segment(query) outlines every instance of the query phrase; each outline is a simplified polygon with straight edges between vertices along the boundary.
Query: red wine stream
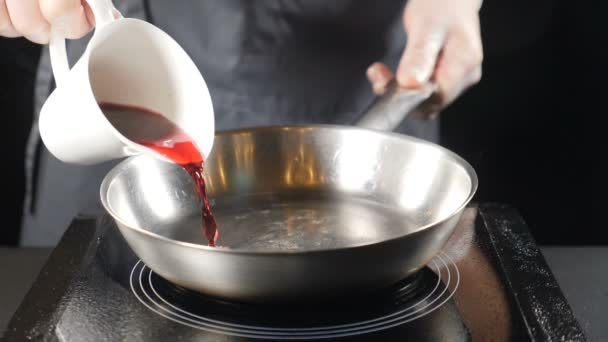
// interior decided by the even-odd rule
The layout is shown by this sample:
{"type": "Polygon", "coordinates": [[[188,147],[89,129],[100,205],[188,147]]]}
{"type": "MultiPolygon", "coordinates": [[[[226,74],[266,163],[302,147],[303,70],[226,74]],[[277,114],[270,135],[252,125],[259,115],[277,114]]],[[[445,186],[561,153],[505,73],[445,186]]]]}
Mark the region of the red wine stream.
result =
{"type": "Polygon", "coordinates": [[[100,103],[100,107],[114,127],[126,137],[135,142],[151,149],[166,157],[182,167],[192,178],[198,198],[202,203],[202,217],[204,225],[203,230],[210,246],[215,246],[218,236],[217,225],[209,203],[205,188],[205,181],[203,177],[204,158],[189,135],[182,129],[160,114],[146,109],[130,106],[108,103],[100,103]]]}

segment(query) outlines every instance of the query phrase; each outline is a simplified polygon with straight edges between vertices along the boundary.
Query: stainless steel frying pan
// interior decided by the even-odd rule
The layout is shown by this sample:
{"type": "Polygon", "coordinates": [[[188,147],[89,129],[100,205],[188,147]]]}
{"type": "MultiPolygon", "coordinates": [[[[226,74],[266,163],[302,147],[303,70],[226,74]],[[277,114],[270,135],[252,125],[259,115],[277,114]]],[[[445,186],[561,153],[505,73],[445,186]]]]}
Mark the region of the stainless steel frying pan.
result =
{"type": "Polygon", "coordinates": [[[362,295],[391,285],[425,266],[439,251],[450,236],[477,188],[476,173],[466,161],[446,149],[425,141],[391,132],[414,107],[432,95],[432,87],[409,92],[392,87],[357,123],[358,127],[321,125],[268,127],[217,132],[212,153],[204,166],[207,188],[219,228],[218,247],[208,247],[201,228],[200,206],[190,178],[179,166],[145,155],[127,158],[107,174],[101,186],[102,203],[135,253],[155,272],[169,281],[187,288],[224,299],[255,302],[307,300],[349,295],[362,295]]]}

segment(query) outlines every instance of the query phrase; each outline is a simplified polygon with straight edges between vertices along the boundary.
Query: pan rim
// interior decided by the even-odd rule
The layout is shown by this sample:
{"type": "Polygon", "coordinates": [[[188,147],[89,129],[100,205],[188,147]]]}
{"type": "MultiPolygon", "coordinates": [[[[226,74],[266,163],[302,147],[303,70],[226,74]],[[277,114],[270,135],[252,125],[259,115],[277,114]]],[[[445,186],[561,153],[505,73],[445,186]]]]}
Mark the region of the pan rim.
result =
{"type": "MultiPolygon", "coordinates": [[[[112,181],[122,168],[134,160],[148,156],[142,155],[130,156],[113,167],[104,177],[101,183],[99,192],[102,205],[110,216],[124,227],[157,240],[182,247],[217,253],[225,253],[237,255],[262,256],[297,256],[327,253],[339,251],[347,251],[355,249],[367,248],[401,240],[443,224],[465,209],[472,200],[478,189],[478,177],[476,171],[469,162],[456,153],[438,144],[406,134],[360,127],[334,124],[291,124],[289,125],[274,125],[256,126],[223,130],[216,132],[215,136],[225,136],[246,133],[269,131],[306,130],[333,129],[369,132],[391,137],[401,140],[407,140],[431,147],[452,158],[459,166],[463,168],[471,183],[469,193],[452,213],[422,226],[411,232],[379,241],[343,247],[288,251],[264,251],[215,247],[172,239],[139,227],[128,224],[113,211],[107,200],[107,194],[112,181]]],[[[456,225],[450,229],[454,231],[456,225]]],[[[214,153],[212,148],[210,153],[214,153]]]]}

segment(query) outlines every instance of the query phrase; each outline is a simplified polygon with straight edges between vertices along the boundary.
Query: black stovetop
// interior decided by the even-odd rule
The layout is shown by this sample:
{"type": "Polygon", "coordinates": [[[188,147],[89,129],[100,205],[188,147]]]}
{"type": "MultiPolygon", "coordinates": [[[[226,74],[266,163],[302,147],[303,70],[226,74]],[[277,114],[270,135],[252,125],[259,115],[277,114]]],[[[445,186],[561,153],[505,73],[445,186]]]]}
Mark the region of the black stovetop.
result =
{"type": "Polygon", "coordinates": [[[134,255],[108,216],[80,216],[74,220],[12,319],[4,337],[6,341],[42,340],[59,341],[233,341],[292,340],[385,341],[584,341],[585,336],[523,220],[513,208],[497,205],[471,205],[466,211],[453,236],[440,254],[423,270],[390,288],[364,298],[341,299],[334,302],[312,303],[286,306],[236,303],[217,300],[172,284],[154,273],[134,255]]]}

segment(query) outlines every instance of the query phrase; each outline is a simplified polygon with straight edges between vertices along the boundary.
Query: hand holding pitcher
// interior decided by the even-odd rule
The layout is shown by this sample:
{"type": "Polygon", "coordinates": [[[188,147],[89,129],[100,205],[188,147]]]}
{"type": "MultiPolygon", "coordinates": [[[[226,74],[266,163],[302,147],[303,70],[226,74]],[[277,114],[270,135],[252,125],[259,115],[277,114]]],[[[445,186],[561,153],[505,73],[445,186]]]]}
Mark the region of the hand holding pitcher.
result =
{"type": "MultiPolygon", "coordinates": [[[[93,164],[143,153],[149,153],[166,160],[163,156],[144,146],[130,140],[113,126],[100,108],[99,102],[143,108],[160,113],[180,127],[190,135],[204,157],[210,153],[214,138],[214,119],[212,103],[206,83],[193,61],[175,40],[154,25],[139,19],[123,18],[118,15],[110,0],[86,0],[87,5],[65,12],[66,20],[80,23],[71,34],[65,35],[64,25],[41,26],[40,42],[45,41],[47,32],[50,38],[49,45],[52,68],[57,87],[48,97],[41,110],[39,120],[40,135],[45,145],[54,156],[66,163],[83,164],[93,164]],[[64,36],[74,37],[86,31],[84,20],[95,22],[95,31],[81,57],[70,69],[66,52],[64,36]],[[93,15],[88,17],[87,7],[93,15]]],[[[35,15],[49,15],[58,9],[53,7],[50,11],[41,1],[41,10],[48,9],[35,15]]]]}
{"type": "MultiPolygon", "coordinates": [[[[0,36],[11,37],[22,37],[39,44],[48,44],[51,36],[51,27],[62,34],[66,39],[79,39],[91,31],[95,25],[95,17],[91,8],[86,1],[60,0],[34,0],[30,1],[18,0],[0,0],[0,36]]],[[[112,13],[114,18],[122,17],[120,12],[112,6],[112,13]]]]}

